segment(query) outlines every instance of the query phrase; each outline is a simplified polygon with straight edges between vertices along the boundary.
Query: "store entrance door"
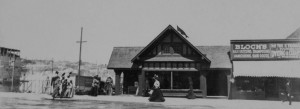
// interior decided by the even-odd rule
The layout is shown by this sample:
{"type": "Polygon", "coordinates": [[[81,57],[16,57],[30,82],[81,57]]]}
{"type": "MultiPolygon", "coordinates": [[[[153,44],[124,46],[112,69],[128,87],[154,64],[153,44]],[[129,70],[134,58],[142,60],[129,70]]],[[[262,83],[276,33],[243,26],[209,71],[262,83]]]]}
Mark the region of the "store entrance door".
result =
{"type": "Polygon", "coordinates": [[[278,87],[276,78],[267,78],[265,82],[265,93],[266,99],[277,99],[279,96],[278,87]]]}

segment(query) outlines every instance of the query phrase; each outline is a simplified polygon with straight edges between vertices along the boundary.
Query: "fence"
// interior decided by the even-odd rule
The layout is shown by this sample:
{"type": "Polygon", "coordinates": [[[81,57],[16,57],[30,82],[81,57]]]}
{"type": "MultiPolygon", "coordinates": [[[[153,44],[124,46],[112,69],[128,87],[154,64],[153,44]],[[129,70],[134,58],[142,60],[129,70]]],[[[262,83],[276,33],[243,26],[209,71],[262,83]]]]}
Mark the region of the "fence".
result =
{"type": "Polygon", "coordinates": [[[50,94],[52,91],[51,83],[50,80],[29,80],[27,81],[21,81],[21,83],[19,87],[19,91],[21,92],[34,93],[50,94]]]}

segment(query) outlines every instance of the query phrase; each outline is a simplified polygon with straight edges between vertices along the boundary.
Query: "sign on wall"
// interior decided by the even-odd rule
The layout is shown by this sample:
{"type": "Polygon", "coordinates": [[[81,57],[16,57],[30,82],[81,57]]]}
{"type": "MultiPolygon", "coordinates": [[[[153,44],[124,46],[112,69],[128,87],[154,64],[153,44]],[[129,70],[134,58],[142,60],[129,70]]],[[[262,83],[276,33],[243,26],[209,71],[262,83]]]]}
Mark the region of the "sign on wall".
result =
{"type": "Polygon", "coordinates": [[[300,41],[298,40],[231,40],[231,59],[234,60],[282,60],[300,59],[300,41]]]}

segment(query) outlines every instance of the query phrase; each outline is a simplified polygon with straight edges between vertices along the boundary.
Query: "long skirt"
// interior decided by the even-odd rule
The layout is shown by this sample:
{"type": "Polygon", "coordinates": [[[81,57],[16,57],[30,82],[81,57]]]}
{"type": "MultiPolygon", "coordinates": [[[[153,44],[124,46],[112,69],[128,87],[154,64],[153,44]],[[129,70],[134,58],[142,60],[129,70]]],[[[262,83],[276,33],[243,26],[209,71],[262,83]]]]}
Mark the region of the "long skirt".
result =
{"type": "Polygon", "coordinates": [[[59,95],[60,87],[59,85],[55,85],[53,86],[53,90],[52,97],[54,98],[58,97],[60,94],[59,95]]]}
{"type": "Polygon", "coordinates": [[[72,91],[71,93],[72,89],[73,88],[67,88],[64,94],[64,97],[69,98],[71,97],[72,91]]]}
{"type": "Polygon", "coordinates": [[[147,99],[151,102],[164,102],[165,100],[163,96],[163,94],[161,90],[159,89],[153,89],[153,93],[151,94],[149,99],[147,99]]]}

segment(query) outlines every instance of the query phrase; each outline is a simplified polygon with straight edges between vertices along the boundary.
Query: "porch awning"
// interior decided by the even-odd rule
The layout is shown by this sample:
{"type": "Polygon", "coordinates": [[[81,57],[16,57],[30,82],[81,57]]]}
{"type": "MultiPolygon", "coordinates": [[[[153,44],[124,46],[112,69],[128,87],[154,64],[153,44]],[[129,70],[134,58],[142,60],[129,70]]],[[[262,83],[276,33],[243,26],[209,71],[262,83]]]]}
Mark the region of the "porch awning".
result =
{"type": "Polygon", "coordinates": [[[240,76],[253,77],[283,77],[296,78],[300,78],[300,60],[286,60],[284,61],[234,61],[233,64],[233,76],[236,77],[240,76]]]}

